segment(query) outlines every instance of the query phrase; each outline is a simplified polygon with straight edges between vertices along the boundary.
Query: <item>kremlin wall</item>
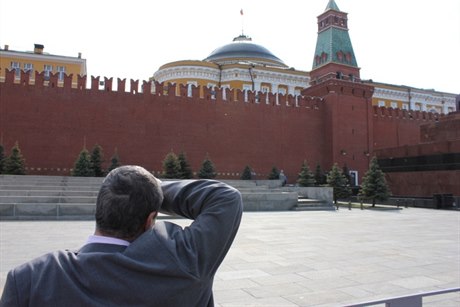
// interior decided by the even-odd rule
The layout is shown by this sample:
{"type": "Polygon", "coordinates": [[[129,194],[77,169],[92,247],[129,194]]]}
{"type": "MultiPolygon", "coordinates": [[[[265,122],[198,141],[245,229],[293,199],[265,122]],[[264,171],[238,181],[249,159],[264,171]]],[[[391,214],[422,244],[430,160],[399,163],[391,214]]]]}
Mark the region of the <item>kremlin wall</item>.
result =
{"type": "MultiPolygon", "coordinates": [[[[361,79],[348,31],[347,13],[340,11],[334,0],[330,0],[325,10],[318,18],[318,35],[312,72],[302,72],[289,67],[264,47],[253,43],[249,37],[242,34],[231,43],[218,48],[202,61],[179,61],[163,65],[149,81],[119,79],[92,77],[48,71],[28,71],[21,68],[33,66],[11,58],[2,62],[0,77],[0,141],[7,154],[17,141],[26,161],[26,173],[33,175],[69,175],[82,148],[90,150],[97,144],[103,148],[107,168],[111,156],[116,152],[122,164],[139,164],[161,178],[163,160],[169,152],[185,152],[194,172],[198,172],[206,156],[214,163],[218,179],[239,179],[244,168],[249,164],[257,179],[266,179],[273,166],[285,172],[289,183],[295,183],[305,159],[313,172],[318,164],[326,172],[335,163],[350,170],[354,185],[360,185],[372,157],[376,154],[394,195],[428,197],[438,194],[460,195],[460,118],[453,94],[378,83],[361,79]]],[[[24,58],[28,54],[4,49],[2,54],[24,58]]],[[[86,70],[86,61],[79,56],[80,69],[86,70]]],[[[39,54],[49,62],[55,56],[39,54]]]]}
{"type": "Polygon", "coordinates": [[[76,159],[83,147],[90,149],[96,144],[102,145],[107,161],[116,149],[122,163],[142,165],[158,176],[162,171],[162,162],[168,151],[185,152],[194,171],[198,171],[204,158],[208,155],[215,165],[219,178],[238,179],[244,167],[249,164],[256,174],[256,178],[266,179],[273,165],[284,170],[291,182],[295,182],[302,163],[306,159],[312,170],[319,164],[325,171],[335,163],[357,171],[360,182],[373,152],[380,148],[416,145],[420,142],[420,125],[436,122],[445,116],[423,112],[413,112],[410,116],[407,111],[373,107],[368,103],[373,89],[360,83],[355,84],[339,80],[331,80],[320,87],[312,86],[307,90],[323,96],[279,96],[277,100],[273,94],[249,92],[246,101],[242,91],[226,89],[226,97],[236,97],[224,101],[223,89],[218,89],[212,93],[206,88],[202,97],[198,88],[194,88],[190,98],[184,86],[179,92],[174,85],[165,86],[159,83],[143,82],[140,91],[134,90],[139,82],[131,80],[131,91],[125,92],[125,80],[118,80],[117,90],[112,90],[112,79],[106,79],[105,88],[99,89],[99,78],[92,78],[92,88],[83,87],[86,82],[84,77],[79,78],[79,85],[76,89],[71,86],[72,76],[67,76],[61,85],[52,74],[50,81],[45,81],[43,74],[36,74],[34,85],[28,78],[29,74],[22,74],[21,83],[14,82],[14,71],[7,71],[5,81],[0,83],[1,98],[0,111],[0,129],[3,145],[8,151],[17,141],[26,160],[27,174],[69,175],[76,159]],[[346,85],[355,87],[355,91],[347,89],[346,85]],[[341,103],[337,103],[337,97],[343,97],[341,103]]]}

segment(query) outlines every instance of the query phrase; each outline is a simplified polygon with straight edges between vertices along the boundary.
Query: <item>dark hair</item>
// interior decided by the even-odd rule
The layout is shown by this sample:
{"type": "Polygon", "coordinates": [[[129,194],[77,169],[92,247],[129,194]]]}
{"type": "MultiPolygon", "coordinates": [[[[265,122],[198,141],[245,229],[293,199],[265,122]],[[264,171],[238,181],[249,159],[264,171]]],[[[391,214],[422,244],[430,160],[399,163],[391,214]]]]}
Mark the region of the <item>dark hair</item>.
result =
{"type": "Polygon", "coordinates": [[[133,240],[142,233],[147,218],[151,212],[158,211],[163,200],[163,194],[160,185],[160,181],[156,179],[153,175],[143,168],[138,166],[122,166],[111,171],[104,180],[101,187],[97,198],[96,207],[96,228],[103,234],[127,240],[133,240]]]}

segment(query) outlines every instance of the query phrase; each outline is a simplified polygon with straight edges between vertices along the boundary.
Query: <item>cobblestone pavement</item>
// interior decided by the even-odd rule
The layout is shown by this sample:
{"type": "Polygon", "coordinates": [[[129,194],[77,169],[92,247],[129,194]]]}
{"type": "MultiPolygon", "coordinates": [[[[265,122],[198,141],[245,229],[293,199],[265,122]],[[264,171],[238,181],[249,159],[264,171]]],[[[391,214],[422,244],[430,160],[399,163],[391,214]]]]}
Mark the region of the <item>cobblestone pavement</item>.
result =
{"type": "MultiPolygon", "coordinates": [[[[214,286],[216,306],[337,306],[448,288],[460,287],[460,212],[409,208],[398,210],[354,210],[341,209],[335,212],[245,212],[240,230],[233,246],[216,275],[214,286]]],[[[0,288],[2,290],[8,269],[51,250],[78,248],[94,228],[94,221],[5,221],[0,223],[0,288]]],[[[428,297],[424,299],[424,306],[460,306],[460,292],[428,297]]],[[[190,222],[174,218],[173,222],[186,226],[190,222]]]]}

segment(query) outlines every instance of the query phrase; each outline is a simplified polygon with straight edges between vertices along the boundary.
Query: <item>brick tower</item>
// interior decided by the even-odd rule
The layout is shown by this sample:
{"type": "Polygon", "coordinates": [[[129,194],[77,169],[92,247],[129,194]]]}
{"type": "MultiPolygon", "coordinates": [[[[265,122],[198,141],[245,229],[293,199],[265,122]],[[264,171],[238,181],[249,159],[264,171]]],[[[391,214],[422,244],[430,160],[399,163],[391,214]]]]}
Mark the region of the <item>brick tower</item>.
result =
{"type": "Polygon", "coordinates": [[[324,136],[326,144],[325,159],[326,163],[325,167],[329,167],[336,163],[341,167],[346,166],[351,170],[352,176],[356,178],[354,184],[359,184],[366,170],[373,151],[373,132],[371,100],[374,88],[361,83],[359,71],[348,30],[348,24],[347,13],[340,11],[334,0],[330,0],[324,12],[318,16],[318,35],[311,74],[311,86],[301,93],[307,96],[321,96],[324,101],[324,136]]]}

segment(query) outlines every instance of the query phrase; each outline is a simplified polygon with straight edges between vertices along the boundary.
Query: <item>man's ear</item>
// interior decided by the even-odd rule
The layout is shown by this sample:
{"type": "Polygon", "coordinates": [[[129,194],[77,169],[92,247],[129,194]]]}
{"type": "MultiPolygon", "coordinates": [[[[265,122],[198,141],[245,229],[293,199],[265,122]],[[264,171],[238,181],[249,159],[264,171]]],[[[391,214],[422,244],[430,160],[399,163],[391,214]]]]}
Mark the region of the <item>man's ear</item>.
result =
{"type": "Polygon", "coordinates": [[[145,225],[145,231],[150,230],[148,229],[152,228],[155,223],[155,220],[158,214],[158,212],[156,211],[154,211],[150,213],[146,220],[145,225]]]}

